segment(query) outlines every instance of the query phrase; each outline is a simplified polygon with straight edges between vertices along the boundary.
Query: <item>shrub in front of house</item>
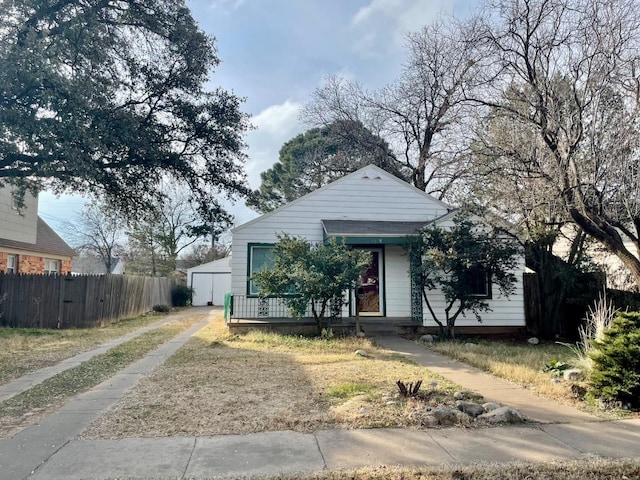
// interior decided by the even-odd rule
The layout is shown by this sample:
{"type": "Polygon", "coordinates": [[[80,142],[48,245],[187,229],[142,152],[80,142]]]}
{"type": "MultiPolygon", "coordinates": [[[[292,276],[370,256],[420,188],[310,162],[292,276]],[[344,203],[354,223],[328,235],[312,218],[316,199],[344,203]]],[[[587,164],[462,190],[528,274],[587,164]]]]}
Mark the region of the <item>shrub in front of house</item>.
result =
{"type": "Polygon", "coordinates": [[[600,399],[606,405],[618,404],[623,407],[640,408],[640,312],[632,312],[630,313],[619,313],[613,322],[610,328],[605,331],[602,340],[593,341],[593,351],[590,355],[593,361],[593,370],[591,374],[590,383],[591,392],[593,396],[600,399]]]}

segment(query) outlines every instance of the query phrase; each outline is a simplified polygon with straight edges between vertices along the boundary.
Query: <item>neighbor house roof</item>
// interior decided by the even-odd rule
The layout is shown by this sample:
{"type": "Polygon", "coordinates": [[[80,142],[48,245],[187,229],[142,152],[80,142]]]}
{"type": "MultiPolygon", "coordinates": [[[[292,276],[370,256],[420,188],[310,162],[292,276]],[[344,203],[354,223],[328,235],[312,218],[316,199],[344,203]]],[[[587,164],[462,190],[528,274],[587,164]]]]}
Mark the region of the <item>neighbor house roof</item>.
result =
{"type": "Polygon", "coordinates": [[[122,260],[118,258],[112,258],[111,271],[107,272],[105,261],[101,258],[93,256],[84,255],[82,256],[77,256],[73,257],[72,269],[72,273],[77,274],[96,274],[100,275],[108,273],[114,273],[119,266],[122,260]]]}
{"type": "Polygon", "coordinates": [[[75,251],[43,220],[38,216],[37,224],[36,243],[32,243],[22,242],[5,239],[0,238],[0,247],[5,247],[12,248],[45,254],[51,254],[71,257],[75,255],[75,251]]]}

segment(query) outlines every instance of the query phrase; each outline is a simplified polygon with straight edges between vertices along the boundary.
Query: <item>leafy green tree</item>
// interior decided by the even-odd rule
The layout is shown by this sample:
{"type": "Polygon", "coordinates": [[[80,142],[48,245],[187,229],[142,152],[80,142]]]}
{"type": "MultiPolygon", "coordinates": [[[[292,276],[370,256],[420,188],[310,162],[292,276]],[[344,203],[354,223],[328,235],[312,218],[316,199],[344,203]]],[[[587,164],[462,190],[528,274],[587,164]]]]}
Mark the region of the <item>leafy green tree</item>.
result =
{"type": "Polygon", "coordinates": [[[501,294],[507,296],[514,292],[516,277],[513,271],[517,264],[519,249],[512,239],[488,231],[466,219],[456,218],[453,227],[449,229],[438,226],[430,226],[424,229],[418,238],[410,240],[409,249],[421,258],[418,267],[411,270],[412,277],[422,289],[423,298],[432,317],[439,326],[442,334],[455,339],[455,323],[459,316],[471,311],[481,323],[481,312],[491,311],[487,301],[491,296],[491,288],[496,285],[501,294]],[[444,318],[434,310],[431,294],[437,291],[441,292],[445,299],[444,318]]]}
{"type": "Polygon", "coordinates": [[[397,168],[392,159],[387,143],[379,137],[373,134],[359,122],[338,121],[324,127],[311,129],[295,137],[284,144],[279,153],[279,161],[271,168],[261,174],[261,187],[253,193],[247,204],[262,213],[268,212],[284,204],[296,199],[369,164],[374,164],[405,180],[402,170],[397,168]],[[352,135],[358,135],[357,143],[350,137],[345,136],[345,123],[349,123],[349,130],[352,135]]]}
{"type": "Polygon", "coordinates": [[[312,244],[304,239],[283,234],[278,237],[278,241],[273,250],[273,266],[253,274],[252,279],[258,287],[260,296],[280,295],[293,316],[298,318],[304,315],[310,304],[319,334],[325,326],[325,314],[331,301],[343,301],[344,292],[355,287],[357,281],[362,269],[370,262],[370,256],[367,252],[350,248],[332,238],[327,244],[312,244]]]}
{"type": "Polygon", "coordinates": [[[240,111],[241,99],[223,90],[205,91],[211,70],[219,63],[213,40],[200,30],[183,0],[22,0],[0,0],[0,182],[34,189],[49,188],[56,192],[88,192],[100,197],[106,194],[115,205],[132,212],[148,207],[158,199],[163,178],[177,178],[186,183],[206,214],[212,205],[219,205],[216,197],[221,191],[233,195],[246,192],[242,163],[243,135],[248,125],[247,116],[240,111]]]}

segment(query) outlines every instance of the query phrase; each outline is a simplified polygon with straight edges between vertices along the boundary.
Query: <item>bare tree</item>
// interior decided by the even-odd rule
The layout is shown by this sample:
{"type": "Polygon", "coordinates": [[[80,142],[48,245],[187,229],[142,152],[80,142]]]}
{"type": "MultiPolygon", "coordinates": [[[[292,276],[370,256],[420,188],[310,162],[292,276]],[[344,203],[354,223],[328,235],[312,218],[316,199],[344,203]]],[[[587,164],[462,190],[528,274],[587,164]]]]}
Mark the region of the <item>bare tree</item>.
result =
{"type": "Polygon", "coordinates": [[[176,261],[180,253],[203,238],[211,235],[213,245],[222,232],[228,227],[230,218],[224,211],[216,209],[209,212],[209,222],[202,223],[203,216],[201,209],[197,208],[186,190],[177,185],[164,187],[163,200],[155,205],[154,211],[130,220],[129,225],[128,236],[132,261],[129,266],[129,270],[137,273],[155,275],[168,275],[176,269],[176,261]]]}
{"type": "MultiPolygon", "coordinates": [[[[313,100],[304,108],[303,119],[313,125],[328,125],[341,120],[344,126],[361,124],[390,145],[389,154],[398,169],[403,169],[415,187],[442,198],[447,194],[454,181],[464,174],[463,154],[466,150],[462,126],[464,118],[465,90],[475,79],[473,49],[469,48],[469,40],[474,24],[464,25],[452,21],[435,23],[407,36],[407,58],[400,76],[396,81],[376,91],[369,92],[359,84],[337,77],[329,77],[324,86],[314,91],[313,100]]],[[[354,142],[361,141],[356,134],[346,129],[342,134],[354,142]]]]}
{"type": "Polygon", "coordinates": [[[100,259],[104,264],[107,272],[111,272],[119,253],[123,249],[124,222],[122,217],[117,210],[111,207],[105,202],[96,200],[85,205],[84,209],[78,214],[75,220],[67,222],[63,226],[66,236],[77,250],[93,255],[100,259]]]}
{"type": "Polygon", "coordinates": [[[525,132],[535,134],[529,144],[521,145],[519,155],[509,155],[519,177],[529,189],[536,182],[540,198],[558,200],[565,216],[621,259],[640,286],[640,261],[625,245],[625,238],[629,239],[640,254],[640,176],[638,161],[639,56],[638,2],[634,0],[607,1],[603,0],[496,0],[489,6],[477,47],[487,59],[481,70],[486,76],[482,91],[477,91],[475,97],[480,104],[491,108],[490,115],[501,116],[505,138],[511,133],[510,143],[515,146],[525,132]],[[523,154],[523,149],[537,150],[536,155],[523,154]]]}

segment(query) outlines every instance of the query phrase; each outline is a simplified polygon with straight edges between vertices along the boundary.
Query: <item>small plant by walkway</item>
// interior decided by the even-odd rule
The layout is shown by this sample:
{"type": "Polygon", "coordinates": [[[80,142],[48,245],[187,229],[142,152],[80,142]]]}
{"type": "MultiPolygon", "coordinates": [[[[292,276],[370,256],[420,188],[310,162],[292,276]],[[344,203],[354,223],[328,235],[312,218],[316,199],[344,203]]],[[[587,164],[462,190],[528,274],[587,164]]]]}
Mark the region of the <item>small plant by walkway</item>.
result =
{"type": "Polygon", "coordinates": [[[126,366],[138,360],[160,345],[166,342],[201,319],[192,317],[176,321],[145,333],[87,361],[78,366],[65,371],[24,392],[0,404],[0,437],[7,437],[24,427],[35,423],[45,415],[55,411],[71,397],[89,389],[110,377],[126,366]]]}
{"type": "Polygon", "coordinates": [[[28,329],[0,327],[0,385],[4,384],[13,379],[32,371],[49,366],[80,353],[90,350],[133,331],[146,326],[163,318],[164,315],[150,313],[133,318],[122,320],[118,322],[101,328],[81,329],[28,329]]]}
{"type": "Polygon", "coordinates": [[[145,379],[115,407],[91,426],[84,436],[88,438],[106,438],[233,434],[278,430],[312,431],[322,428],[355,428],[421,426],[420,411],[427,405],[454,405],[453,393],[458,389],[455,385],[398,355],[376,348],[368,339],[352,338],[308,338],[255,332],[242,337],[230,336],[220,317],[202,330],[150,377],[145,379]],[[408,382],[423,381],[422,395],[401,399],[396,383],[399,379],[408,382]],[[355,350],[364,350],[368,356],[355,355],[355,350]]]}

